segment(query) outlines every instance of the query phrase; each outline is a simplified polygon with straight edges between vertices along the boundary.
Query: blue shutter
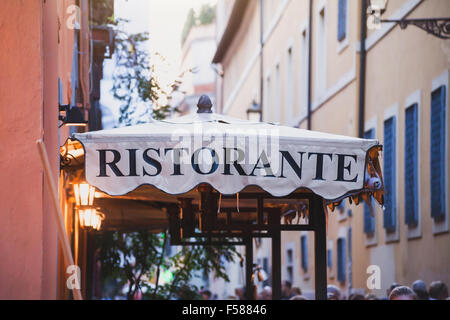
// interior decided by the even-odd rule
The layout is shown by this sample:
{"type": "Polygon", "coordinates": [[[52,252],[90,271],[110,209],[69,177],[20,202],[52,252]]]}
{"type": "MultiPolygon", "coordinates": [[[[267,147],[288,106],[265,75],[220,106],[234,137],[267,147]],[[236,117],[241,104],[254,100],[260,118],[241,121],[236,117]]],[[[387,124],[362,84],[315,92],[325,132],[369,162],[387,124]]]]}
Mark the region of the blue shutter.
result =
{"type": "Polygon", "coordinates": [[[409,226],[415,226],[418,222],[418,107],[416,103],[407,109],[405,113],[405,165],[404,177],[405,223],[409,226]]]}
{"type": "Polygon", "coordinates": [[[308,270],[308,254],[307,241],[307,237],[308,236],[305,235],[301,236],[301,258],[302,268],[306,273],[308,270]]]}
{"type": "Polygon", "coordinates": [[[346,35],[347,14],[347,0],[339,0],[338,5],[338,41],[341,41],[345,39],[346,35]]]}
{"type": "MultiPolygon", "coordinates": [[[[373,234],[375,230],[375,219],[371,214],[369,206],[364,202],[364,232],[369,235],[373,234]]],[[[370,129],[364,133],[364,138],[367,139],[374,139],[375,137],[375,133],[374,129],[370,129]]],[[[373,201],[371,198],[372,208],[373,206],[373,201]]]]}
{"type": "Polygon", "coordinates": [[[60,78],[58,76],[58,101],[60,105],[63,105],[64,103],[64,93],[63,84],[60,78]]]}
{"type": "Polygon", "coordinates": [[[330,268],[331,269],[333,265],[332,255],[332,251],[333,250],[329,249],[327,251],[327,264],[328,268],[330,268]]]}
{"type": "MultiPolygon", "coordinates": [[[[265,257],[263,259],[263,265],[262,267],[264,271],[268,274],[270,274],[269,269],[268,259],[269,258],[265,257]]],[[[269,277],[267,280],[263,282],[263,286],[265,286],[269,285],[269,277]]]]}
{"type": "Polygon", "coordinates": [[[395,121],[393,117],[392,117],[384,122],[384,164],[385,192],[386,190],[385,199],[384,222],[383,224],[385,229],[390,232],[395,230],[396,222],[396,152],[395,121]]]}
{"type": "Polygon", "coordinates": [[[346,278],[346,267],[345,269],[346,261],[346,253],[345,240],[344,238],[340,238],[337,242],[337,271],[337,278],[339,282],[345,282],[346,278]]]}
{"type": "Polygon", "coordinates": [[[431,216],[437,221],[443,220],[445,217],[445,150],[445,112],[445,87],[443,86],[433,92],[431,100],[431,175],[431,216]]]}
{"type": "Polygon", "coordinates": [[[349,227],[348,232],[348,238],[347,236],[348,242],[348,258],[350,262],[352,259],[352,229],[353,228],[349,227]]]}

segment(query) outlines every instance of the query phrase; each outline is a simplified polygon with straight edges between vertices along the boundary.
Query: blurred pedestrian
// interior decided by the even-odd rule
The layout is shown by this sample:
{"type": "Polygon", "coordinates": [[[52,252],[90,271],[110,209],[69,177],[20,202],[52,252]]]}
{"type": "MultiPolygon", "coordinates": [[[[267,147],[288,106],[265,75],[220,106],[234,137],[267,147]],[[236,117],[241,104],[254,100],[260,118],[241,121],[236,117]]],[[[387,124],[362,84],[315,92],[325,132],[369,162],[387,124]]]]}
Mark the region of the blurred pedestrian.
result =
{"type": "Polygon", "coordinates": [[[298,287],[293,287],[291,290],[291,297],[299,295],[302,295],[302,292],[300,288],[298,287]]]}
{"type": "Polygon", "coordinates": [[[348,300],[365,300],[365,296],[363,294],[359,293],[353,293],[349,296],[348,300]]]}
{"type": "Polygon", "coordinates": [[[288,300],[308,300],[307,298],[301,295],[296,295],[292,297],[288,300]]]}
{"type": "Polygon", "coordinates": [[[445,300],[449,297],[447,285],[441,281],[435,281],[430,284],[429,292],[430,300],[445,300]]]}
{"type": "Polygon", "coordinates": [[[368,294],[365,296],[365,300],[379,300],[377,296],[373,294],[368,294]]]}
{"type": "Polygon", "coordinates": [[[281,300],[287,300],[291,298],[291,291],[292,285],[290,281],[285,280],[285,281],[282,282],[281,295],[281,300]]]}
{"type": "Polygon", "coordinates": [[[327,288],[327,299],[330,300],[341,300],[341,292],[339,288],[337,286],[333,285],[328,285],[327,288]]]}
{"type": "Polygon", "coordinates": [[[212,293],[210,293],[212,292],[208,290],[205,290],[201,291],[202,300],[211,300],[212,293]]]}
{"type": "Polygon", "coordinates": [[[244,300],[245,298],[245,294],[244,289],[239,287],[235,289],[235,293],[237,300],[244,300]]]}
{"type": "Polygon", "coordinates": [[[392,283],[390,287],[386,290],[386,296],[388,300],[393,289],[396,289],[394,288],[401,286],[397,283],[395,282],[393,283],[392,283]]]}
{"type": "Polygon", "coordinates": [[[269,286],[265,286],[261,292],[260,296],[260,300],[272,300],[272,288],[269,286]]]}
{"type": "Polygon", "coordinates": [[[417,300],[417,296],[416,295],[412,289],[406,286],[396,286],[391,292],[389,298],[389,300],[417,300]]]}
{"type": "Polygon", "coordinates": [[[429,296],[425,282],[422,280],[416,280],[412,285],[412,289],[417,296],[418,300],[429,300],[429,296]]]}

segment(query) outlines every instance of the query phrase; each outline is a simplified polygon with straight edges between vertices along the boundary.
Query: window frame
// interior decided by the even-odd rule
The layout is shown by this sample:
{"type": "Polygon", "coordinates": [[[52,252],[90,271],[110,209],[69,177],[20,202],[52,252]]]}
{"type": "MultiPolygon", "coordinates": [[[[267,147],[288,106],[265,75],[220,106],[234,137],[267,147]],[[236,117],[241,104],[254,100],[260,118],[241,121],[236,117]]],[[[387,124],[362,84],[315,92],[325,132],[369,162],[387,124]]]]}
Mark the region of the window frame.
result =
{"type": "Polygon", "coordinates": [[[295,93],[295,88],[296,82],[295,80],[296,76],[295,72],[294,43],[294,39],[290,38],[286,47],[286,61],[285,68],[286,72],[285,77],[286,81],[285,86],[285,108],[283,108],[284,112],[284,123],[287,124],[296,116],[296,111],[295,100],[296,102],[295,93]]]}
{"type": "Polygon", "coordinates": [[[320,4],[316,7],[315,16],[315,27],[318,32],[315,32],[316,36],[315,35],[314,54],[315,66],[314,71],[315,77],[314,84],[315,100],[319,100],[326,95],[327,91],[327,49],[327,31],[328,27],[327,20],[327,4],[325,0],[322,0],[320,4]],[[322,17],[322,11],[323,13],[323,30],[321,30],[322,26],[320,25],[322,17]]]}
{"type": "Polygon", "coordinates": [[[286,274],[285,278],[292,283],[294,283],[295,279],[295,262],[294,264],[295,258],[295,246],[294,242],[289,242],[285,244],[285,274],[286,274]],[[292,253],[292,261],[289,261],[288,256],[289,256],[288,252],[291,251],[292,253]],[[289,279],[289,268],[291,268],[292,272],[291,276],[293,277],[291,279],[289,279]]]}
{"type": "MultiPolygon", "coordinates": [[[[383,226],[385,237],[385,242],[388,243],[399,241],[399,207],[398,203],[399,199],[399,141],[398,136],[399,128],[398,113],[399,107],[398,102],[384,111],[384,116],[382,125],[383,129],[383,145],[384,143],[384,122],[393,117],[396,131],[395,140],[395,161],[394,166],[395,176],[394,174],[395,181],[395,185],[393,189],[395,190],[395,215],[395,227],[392,231],[388,232],[384,227],[384,220],[383,221],[383,226]]],[[[383,170],[384,168],[384,157],[383,159],[383,170]]],[[[384,214],[382,218],[384,219],[384,214]]]]}
{"type": "Polygon", "coordinates": [[[346,283],[347,279],[347,241],[345,237],[340,237],[336,239],[336,248],[337,246],[336,253],[337,257],[336,261],[337,269],[337,274],[336,279],[340,284],[346,283]],[[340,257],[340,252],[344,256],[340,257]],[[343,270],[340,269],[343,268],[343,270]]]}
{"type": "Polygon", "coordinates": [[[351,1],[347,0],[343,0],[346,1],[346,5],[345,12],[346,10],[345,17],[345,35],[343,39],[339,40],[339,9],[340,11],[339,5],[339,1],[341,0],[337,0],[337,23],[338,23],[336,40],[337,42],[337,53],[340,54],[344,49],[348,47],[349,43],[349,32],[350,30],[349,26],[350,18],[349,20],[350,11],[349,6],[350,8],[351,1]]]}
{"type": "Polygon", "coordinates": [[[308,252],[308,237],[306,234],[302,234],[300,237],[300,255],[301,261],[300,266],[304,273],[308,273],[309,269],[308,252]]]}

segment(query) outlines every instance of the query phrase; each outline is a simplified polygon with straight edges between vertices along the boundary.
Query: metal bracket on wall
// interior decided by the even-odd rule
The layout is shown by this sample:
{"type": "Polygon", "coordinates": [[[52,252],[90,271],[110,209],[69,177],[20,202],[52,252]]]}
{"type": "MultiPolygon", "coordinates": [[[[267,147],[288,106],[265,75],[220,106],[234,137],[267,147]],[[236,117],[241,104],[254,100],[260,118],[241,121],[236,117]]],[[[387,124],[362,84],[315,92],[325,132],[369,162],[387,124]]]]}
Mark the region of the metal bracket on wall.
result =
{"type": "Polygon", "coordinates": [[[390,23],[395,23],[399,25],[401,29],[406,29],[409,25],[413,25],[423,30],[432,35],[441,39],[450,39],[450,18],[436,18],[434,19],[413,19],[391,20],[387,19],[385,20],[381,20],[381,22],[390,23]]]}

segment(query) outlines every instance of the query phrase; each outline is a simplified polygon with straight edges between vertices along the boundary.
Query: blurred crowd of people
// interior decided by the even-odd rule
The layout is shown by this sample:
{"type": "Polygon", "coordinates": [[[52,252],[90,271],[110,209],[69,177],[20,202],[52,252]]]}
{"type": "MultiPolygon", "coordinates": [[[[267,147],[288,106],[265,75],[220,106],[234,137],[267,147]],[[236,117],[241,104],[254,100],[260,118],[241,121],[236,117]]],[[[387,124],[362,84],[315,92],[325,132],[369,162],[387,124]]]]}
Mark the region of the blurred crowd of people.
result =
{"type": "MultiPolygon", "coordinates": [[[[441,281],[435,281],[430,284],[428,288],[425,282],[421,280],[416,280],[410,287],[394,283],[387,289],[385,297],[380,298],[373,294],[364,294],[360,292],[352,292],[346,297],[336,285],[328,285],[327,290],[327,294],[328,300],[450,300],[447,285],[441,281]]],[[[283,281],[282,284],[281,300],[309,300],[306,296],[302,294],[302,290],[298,287],[293,287],[289,281],[283,281]]],[[[260,300],[272,300],[272,287],[266,286],[258,293],[255,292],[255,299],[260,300]]],[[[235,296],[231,296],[227,299],[238,300],[245,300],[245,288],[235,288],[235,296]]],[[[213,300],[217,299],[217,295],[212,295],[209,289],[201,292],[203,300],[213,300]]]]}

